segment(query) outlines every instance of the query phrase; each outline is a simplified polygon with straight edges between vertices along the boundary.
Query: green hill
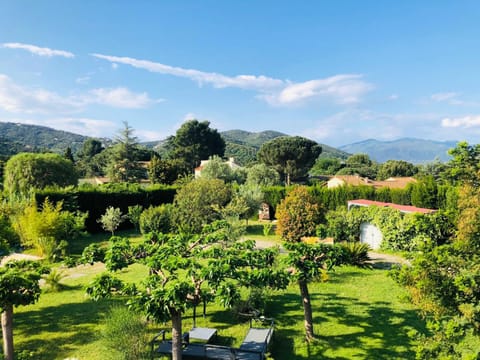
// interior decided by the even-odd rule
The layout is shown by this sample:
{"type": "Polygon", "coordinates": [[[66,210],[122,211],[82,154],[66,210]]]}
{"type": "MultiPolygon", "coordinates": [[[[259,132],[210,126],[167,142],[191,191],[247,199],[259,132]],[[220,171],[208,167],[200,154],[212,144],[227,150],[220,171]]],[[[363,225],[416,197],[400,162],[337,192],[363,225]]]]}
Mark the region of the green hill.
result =
{"type": "Polygon", "coordinates": [[[9,156],[19,152],[26,151],[34,152],[46,150],[59,153],[63,153],[69,146],[74,153],[80,149],[83,143],[88,137],[76,134],[58,130],[43,126],[0,122],[0,155],[5,156],[9,156]]]}

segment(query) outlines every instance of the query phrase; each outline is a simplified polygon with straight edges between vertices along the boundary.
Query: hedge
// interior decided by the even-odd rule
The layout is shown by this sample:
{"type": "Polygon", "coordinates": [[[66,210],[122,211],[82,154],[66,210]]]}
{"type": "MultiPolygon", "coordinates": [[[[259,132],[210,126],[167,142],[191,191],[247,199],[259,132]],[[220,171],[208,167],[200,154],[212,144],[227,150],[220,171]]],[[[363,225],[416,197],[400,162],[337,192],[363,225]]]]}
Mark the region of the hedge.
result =
{"type": "MultiPolygon", "coordinates": [[[[76,188],[71,188],[61,189],[53,188],[37,191],[35,197],[38,204],[42,204],[46,196],[53,202],[63,201],[65,210],[75,211],[88,212],[88,217],[86,221],[86,230],[90,232],[97,232],[102,230],[100,225],[96,222],[105,212],[106,208],[111,206],[120,208],[123,214],[128,214],[128,206],[140,205],[147,209],[150,206],[156,206],[167,203],[172,203],[177,189],[175,186],[160,185],[142,186],[137,184],[105,184],[107,185],[89,186],[83,186],[76,188]]],[[[121,228],[126,228],[132,226],[129,222],[125,222],[121,228]]]]}

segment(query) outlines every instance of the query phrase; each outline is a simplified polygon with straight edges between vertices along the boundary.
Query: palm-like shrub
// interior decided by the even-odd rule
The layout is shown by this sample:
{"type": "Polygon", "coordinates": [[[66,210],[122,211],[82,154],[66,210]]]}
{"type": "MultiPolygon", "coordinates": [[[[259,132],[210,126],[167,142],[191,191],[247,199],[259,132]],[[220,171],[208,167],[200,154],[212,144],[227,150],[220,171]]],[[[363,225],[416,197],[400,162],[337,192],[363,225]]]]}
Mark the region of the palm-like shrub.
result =
{"type": "Polygon", "coordinates": [[[355,241],[353,242],[343,242],[340,244],[342,249],[343,255],[343,262],[344,264],[356,266],[364,268],[371,268],[372,266],[370,262],[371,258],[370,259],[368,252],[371,250],[368,244],[355,241]]]}

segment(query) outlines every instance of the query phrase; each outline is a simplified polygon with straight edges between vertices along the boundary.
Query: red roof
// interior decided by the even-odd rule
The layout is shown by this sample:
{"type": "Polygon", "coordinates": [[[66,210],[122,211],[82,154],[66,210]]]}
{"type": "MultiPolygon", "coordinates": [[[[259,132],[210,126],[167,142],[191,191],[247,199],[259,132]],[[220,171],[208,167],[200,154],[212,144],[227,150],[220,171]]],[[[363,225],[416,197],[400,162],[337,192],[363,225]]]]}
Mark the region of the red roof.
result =
{"type": "Polygon", "coordinates": [[[388,207],[393,208],[405,213],[412,213],[414,212],[426,214],[435,212],[436,210],[432,209],[420,208],[414,206],[402,205],[391,203],[382,202],[363,199],[359,199],[353,200],[348,201],[348,206],[354,205],[363,206],[371,206],[388,207]]]}

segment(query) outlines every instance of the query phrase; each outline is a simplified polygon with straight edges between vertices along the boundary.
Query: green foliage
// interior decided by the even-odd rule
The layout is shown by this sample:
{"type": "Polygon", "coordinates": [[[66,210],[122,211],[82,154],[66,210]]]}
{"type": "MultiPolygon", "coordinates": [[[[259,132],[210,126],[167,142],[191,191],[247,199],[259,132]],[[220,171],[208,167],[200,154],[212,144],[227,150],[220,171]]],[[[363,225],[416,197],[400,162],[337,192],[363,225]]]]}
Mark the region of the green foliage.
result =
{"type": "Polygon", "coordinates": [[[5,165],[5,173],[4,186],[6,191],[10,194],[19,194],[26,195],[34,189],[42,189],[51,186],[56,186],[65,187],[71,185],[76,185],[78,181],[78,176],[72,163],[59,155],[50,153],[44,154],[20,153],[10,158],[5,165]]]}
{"type": "Polygon", "coordinates": [[[360,231],[360,226],[362,222],[367,221],[368,217],[365,215],[365,211],[361,208],[353,208],[348,212],[346,207],[340,207],[336,210],[332,210],[326,213],[327,227],[327,235],[331,237],[336,241],[343,242],[355,242],[359,241],[360,231]]]}
{"type": "Polygon", "coordinates": [[[120,270],[126,267],[132,263],[133,257],[131,245],[129,239],[127,238],[112,236],[110,239],[110,245],[106,251],[104,259],[106,268],[109,271],[115,271],[120,270]]]}
{"type": "MultiPolygon", "coordinates": [[[[101,230],[101,226],[97,221],[105,212],[107,208],[111,206],[120,209],[124,214],[128,213],[128,207],[138,205],[145,207],[155,206],[167,203],[172,203],[176,192],[176,187],[172,186],[158,185],[152,185],[145,187],[138,184],[118,183],[120,184],[108,184],[96,186],[84,186],[79,188],[57,189],[47,189],[36,193],[35,196],[38,203],[43,202],[46,197],[55,202],[62,201],[64,205],[67,209],[72,211],[77,209],[83,212],[88,212],[88,216],[85,223],[86,229],[90,232],[97,232],[101,230]]],[[[128,226],[128,222],[120,226],[128,226]]]]}
{"type": "Polygon", "coordinates": [[[45,284],[46,287],[49,292],[58,292],[63,289],[63,286],[61,282],[66,276],[66,274],[61,270],[56,269],[52,269],[50,272],[43,277],[45,284]]]}
{"type": "Polygon", "coordinates": [[[387,179],[391,177],[410,177],[415,175],[418,171],[417,167],[411,163],[401,160],[389,160],[379,166],[378,170],[377,179],[382,180],[387,179]]]}
{"type": "Polygon", "coordinates": [[[410,185],[412,187],[411,200],[414,206],[432,209],[438,209],[438,187],[437,183],[432,176],[428,176],[419,180],[417,183],[410,185]]]}
{"type": "Polygon", "coordinates": [[[96,301],[102,298],[106,298],[110,297],[114,294],[122,294],[122,290],[125,288],[123,282],[109,273],[103,273],[98,276],[92,281],[87,285],[86,290],[87,295],[93,300],[96,301]]]}
{"type": "Polygon", "coordinates": [[[98,220],[104,230],[111,232],[112,236],[114,235],[114,232],[126,218],[122,213],[120,209],[111,206],[106,209],[104,214],[98,220]]]}
{"type": "Polygon", "coordinates": [[[175,183],[180,177],[190,172],[189,166],[184,160],[180,159],[162,159],[157,156],[153,156],[148,166],[147,170],[149,179],[151,183],[157,183],[170,185],[175,183]]]}
{"type": "Polygon", "coordinates": [[[234,179],[234,171],[222,158],[217,155],[209,156],[208,162],[203,166],[201,173],[201,177],[208,179],[220,179],[226,182],[232,182],[234,179]]]}
{"type": "Polygon", "coordinates": [[[140,151],[137,138],[133,134],[133,128],[130,127],[127,122],[124,122],[124,127],[116,138],[114,144],[111,149],[111,157],[108,164],[107,173],[112,182],[137,182],[141,179],[146,178],[146,170],[139,164],[140,156],[140,151]]]}
{"type": "Polygon", "coordinates": [[[172,225],[171,219],[172,215],[172,204],[164,204],[156,207],[151,206],[142,212],[139,220],[140,230],[142,234],[147,234],[152,232],[156,232],[167,233],[171,231],[172,225]]]}
{"type": "Polygon", "coordinates": [[[319,157],[311,169],[310,172],[311,175],[334,175],[342,168],[342,164],[339,158],[331,158],[319,157]]]}
{"type": "Polygon", "coordinates": [[[104,327],[101,336],[103,344],[112,352],[116,359],[131,360],[145,359],[148,357],[149,341],[149,334],[147,330],[147,324],[140,314],[138,314],[124,306],[112,306],[109,310],[104,319],[104,327]]]}
{"type": "Polygon", "coordinates": [[[258,160],[267,165],[275,168],[281,176],[285,178],[286,185],[290,185],[290,180],[302,177],[306,175],[322,151],[322,147],[312,140],[297,136],[293,137],[286,136],[276,138],[262,145],[257,155],[258,160]]]}
{"type": "Polygon", "coordinates": [[[85,247],[80,258],[79,263],[84,264],[88,264],[92,265],[96,262],[103,262],[105,257],[106,249],[105,249],[98,244],[97,243],[93,243],[85,247]]]}
{"type": "Polygon", "coordinates": [[[174,201],[173,222],[179,231],[183,232],[198,233],[204,225],[220,218],[218,210],[227,204],[231,198],[231,192],[229,187],[222,181],[218,179],[207,179],[199,178],[188,183],[178,190],[177,194],[174,201]]]}
{"type": "Polygon", "coordinates": [[[262,187],[268,187],[273,186],[280,185],[280,178],[278,172],[273,168],[266,165],[266,164],[261,163],[253,165],[247,169],[247,178],[246,180],[247,184],[253,184],[258,185],[262,187]]]}
{"type": "Polygon", "coordinates": [[[270,235],[270,233],[273,227],[273,223],[269,221],[263,224],[263,235],[266,236],[270,235]]]}
{"type": "Polygon", "coordinates": [[[480,169],[480,144],[474,145],[470,145],[464,141],[463,142],[459,142],[455,148],[449,150],[449,153],[452,157],[451,161],[447,163],[446,176],[452,183],[462,182],[466,182],[476,186],[478,186],[478,176],[480,169]]]}
{"type": "Polygon", "coordinates": [[[101,174],[101,168],[95,158],[96,155],[102,152],[104,148],[100,140],[92,138],[89,138],[83,142],[82,148],[78,154],[78,160],[76,164],[76,167],[80,175],[84,177],[89,177],[96,176],[101,174]]]}
{"type": "Polygon", "coordinates": [[[140,217],[143,211],[143,207],[140,205],[134,205],[132,206],[128,206],[128,212],[127,216],[129,221],[133,224],[136,230],[138,230],[139,229],[140,217]]]}
{"type": "Polygon", "coordinates": [[[302,237],[315,235],[316,231],[316,226],[323,221],[323,209],[315,202],[313,198],[308,192],[307,188],[303,186],[299,186],[293,188],[287,195],[277,208],[276,215],[278,221],[276,230],[278,235],[288,242],[300,242],[302,237]]]}
{"type": "Polygon", "coordinates": [[[225,142],[216,129],[210,128],[208,121],[199,122],[198,120],[189,120],[182,124],[182,126],[177,130],[176,135],[169,138],[167,146],[171,151],[170,158],[182,159],[188,166],[191,172],[201,161],[207,159],[213,155],[223,156],[225,151],[225,142]]]}
{"type": "Polygon", "coordinates": [[[358,175],[362,177],[367,177],[371,179],[376,179],[377,175],[377,164],[373,162],[367,154],[354,154],[347,158],[345,165],[342,169],[337,172],[338,175],[358,175]]]}
{"type": "Polygon", "coordinates": [[[339,244],[342,250],[342,264],[355,266],[363,268],[371,268],[370,258],[368,252],[370,251],[370,247],[365,243],[361,243],[357,241],[351,242],[343,242],[339,244]]]}
{"type": "Polygon", "coordinates": [[[62,241],[70,241],[78,237],[82,232],[84,225],[86,214],[78,212],[74,213],[69,211],[62,210],[63,203],[59,202],[55,205],[46,198],[39,210],[35,202],[26,206],[21,213],[16,216],[14,227],[20,238],[22,245],[28,247],[34,247],[38,249],[41,255],[45,255],[51,259],[55,256],[62,253],[66,246],[62,241]]]}

